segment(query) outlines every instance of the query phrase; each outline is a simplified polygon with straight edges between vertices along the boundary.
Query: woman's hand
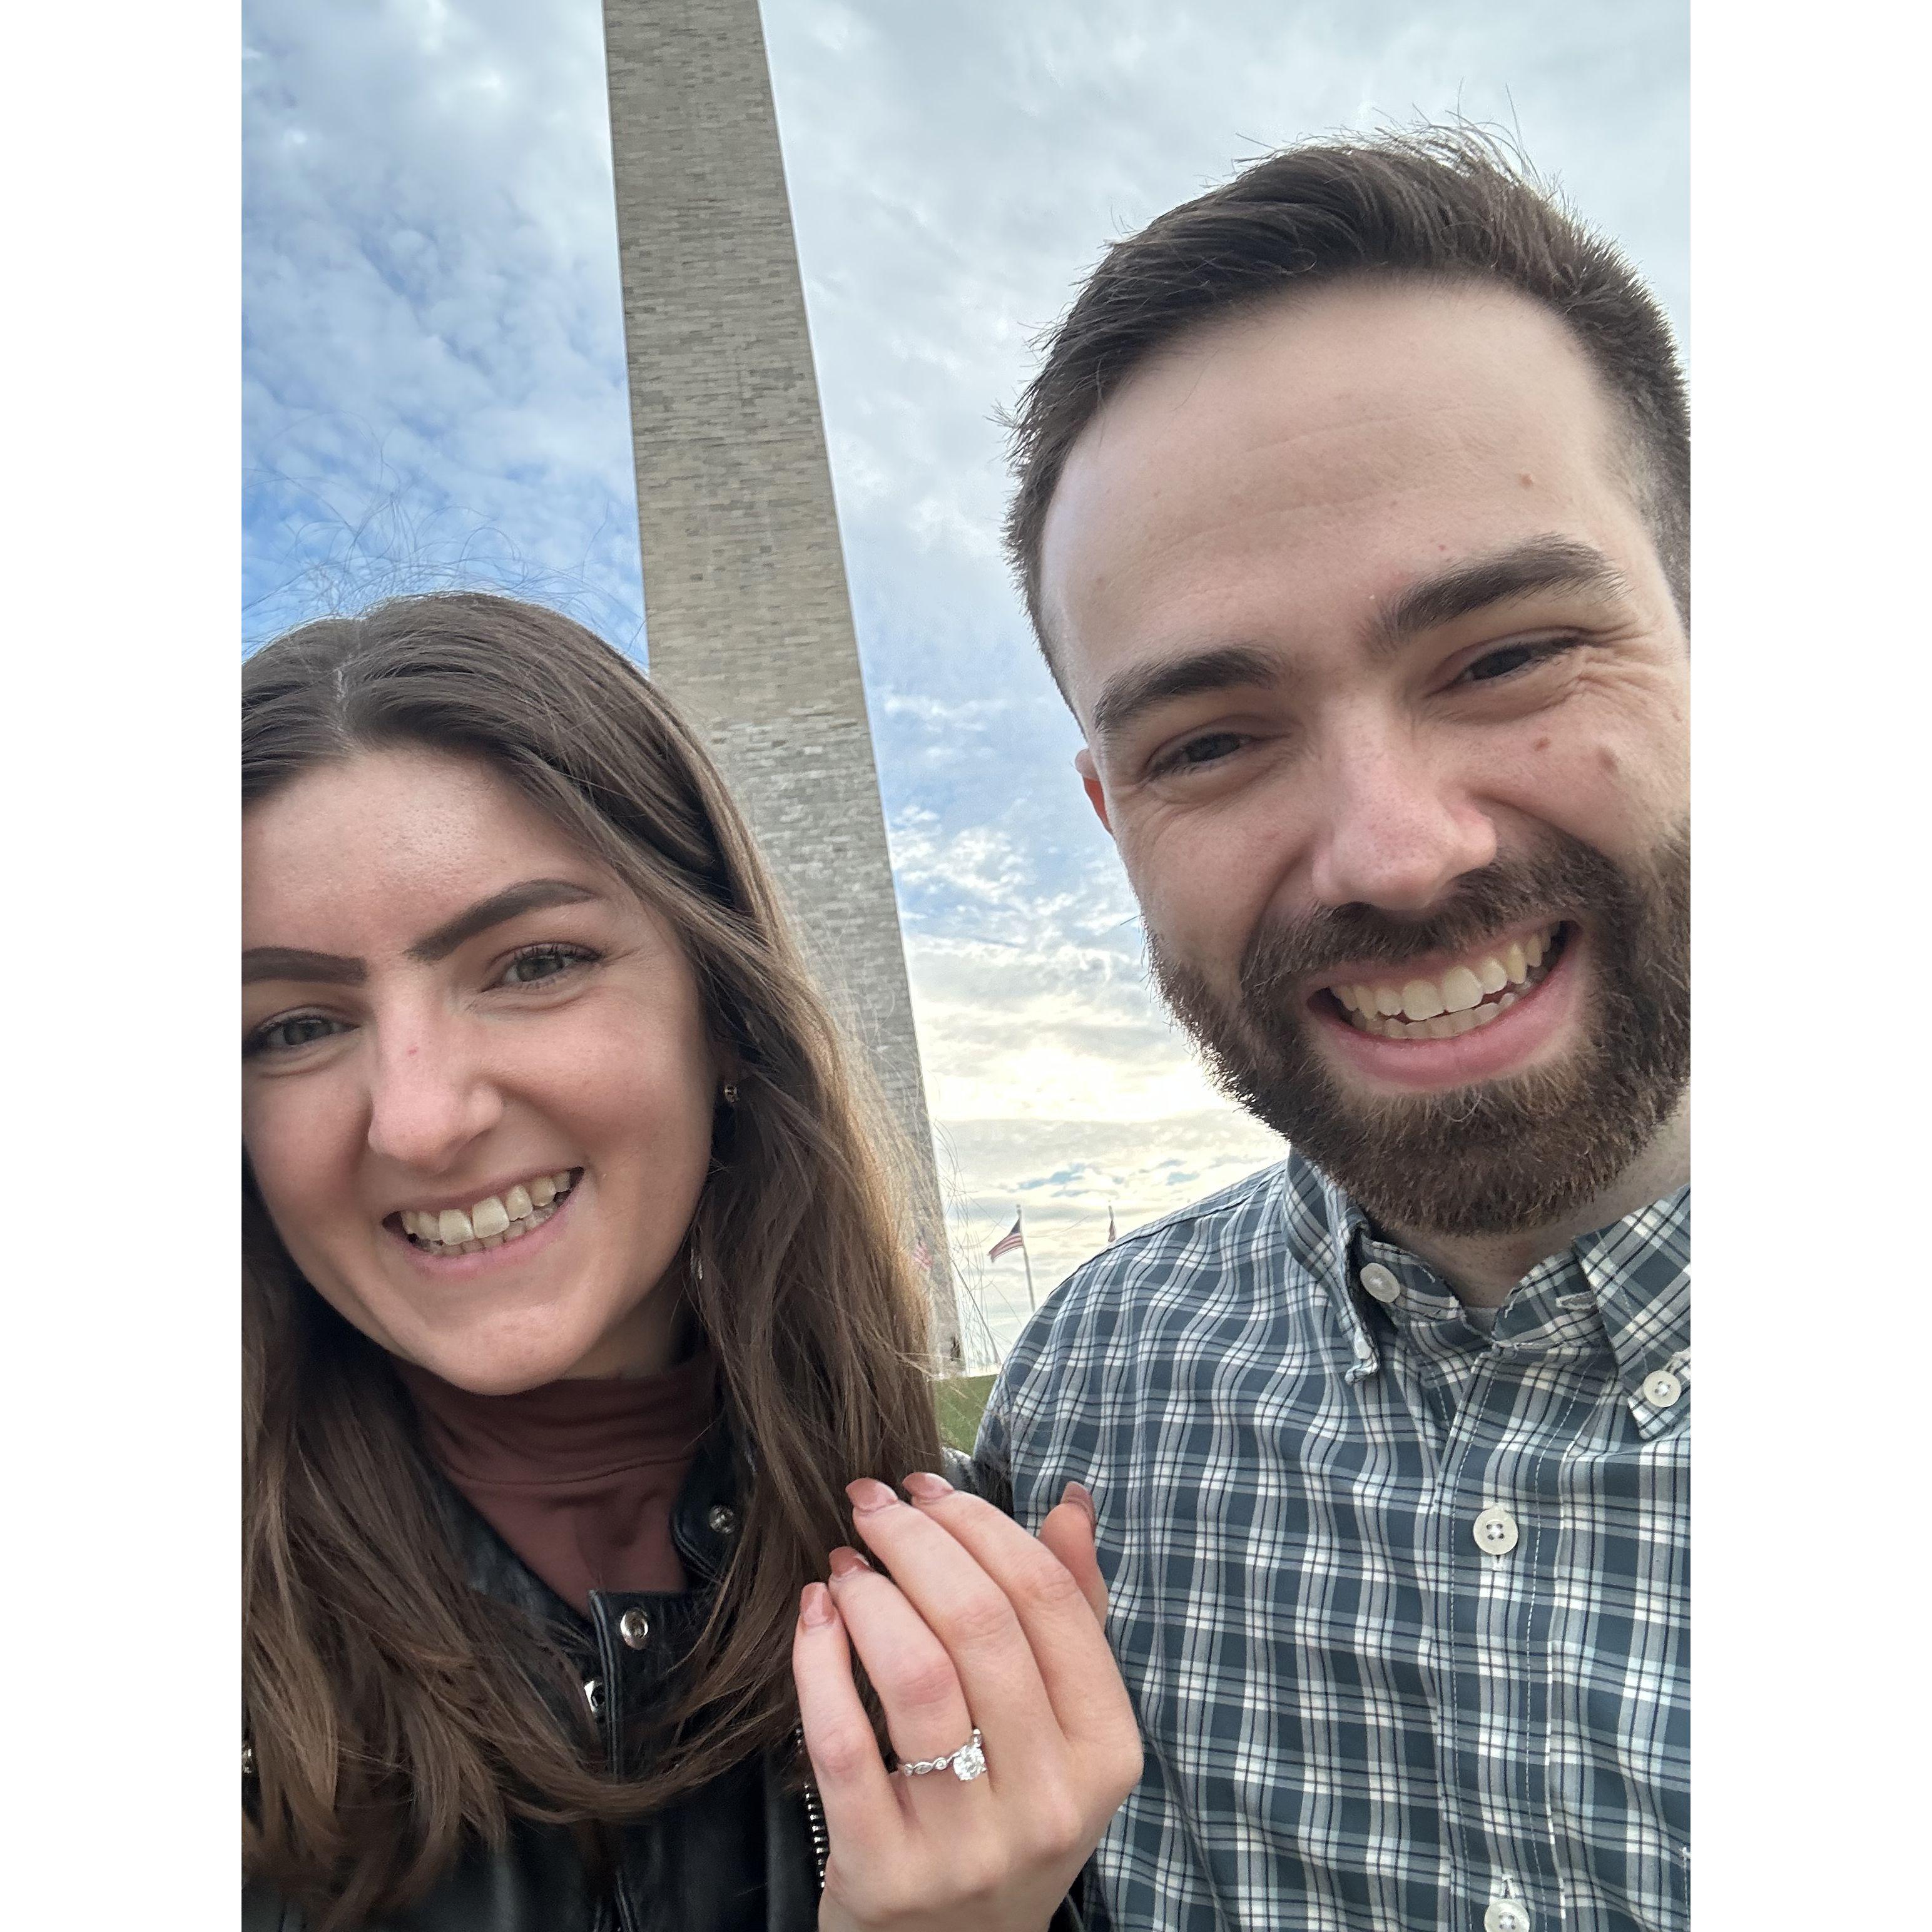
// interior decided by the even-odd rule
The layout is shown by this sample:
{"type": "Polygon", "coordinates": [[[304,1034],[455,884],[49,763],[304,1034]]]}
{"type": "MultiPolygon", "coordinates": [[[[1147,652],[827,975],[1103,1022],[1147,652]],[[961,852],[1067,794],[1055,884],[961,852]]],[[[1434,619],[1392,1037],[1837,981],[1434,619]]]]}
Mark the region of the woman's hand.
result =
{"type": "Polygon", "coordinates": [[[869,1479],[849,1486],[859,1534],[892,1574],[890,1580],[849,1549],[832,1552],[832,1582],[805,1588],[793,1655],[804,1732],[825,1814],[831,1846],[819,1922],[824,1931],[1042,1932],[1142,1768],[1136,1720],[1102,1630],[1107,1598],[1095,1558],[1091,1501],[1074,1484],[1036,1538],[984,1500],[956,1491],[939,1476],[908,1477],[910,1504],[869,1479]],[[879,1695],[896,1758],[905,1766],[956,1753],[980,1730],[985,1769],[968,1781],[945,1769],[915,1777],[886,1770],[852,1676],[854,1651],[879,1695]]]}

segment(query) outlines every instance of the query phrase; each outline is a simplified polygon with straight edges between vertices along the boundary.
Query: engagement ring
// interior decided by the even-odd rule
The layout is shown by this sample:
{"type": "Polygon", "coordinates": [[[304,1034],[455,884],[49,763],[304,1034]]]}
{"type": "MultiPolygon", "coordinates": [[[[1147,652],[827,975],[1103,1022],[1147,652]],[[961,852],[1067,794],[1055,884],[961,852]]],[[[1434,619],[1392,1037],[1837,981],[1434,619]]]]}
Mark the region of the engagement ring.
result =
{"type": "Polygon", "coordinates": [[[898,1766],[898,1774],[910,1777],[924,1776],[949,1768],[961,1782],[970,1781],[982,1775],[986,1768],[980,1729],[974,1728],[969,1742],[951,1753],[933,1759],[898,1766]]]}

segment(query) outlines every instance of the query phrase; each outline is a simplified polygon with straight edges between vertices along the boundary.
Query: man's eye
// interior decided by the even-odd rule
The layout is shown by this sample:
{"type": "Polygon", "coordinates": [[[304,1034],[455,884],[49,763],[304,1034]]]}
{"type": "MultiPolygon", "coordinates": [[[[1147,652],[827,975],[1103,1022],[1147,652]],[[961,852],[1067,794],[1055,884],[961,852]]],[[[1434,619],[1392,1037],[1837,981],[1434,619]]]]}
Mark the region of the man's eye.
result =
{"type": "Polygon", "coordinates": [[[1540,640],[1502,647],[1480,656],[1466,667],[1452,682],[1460,684],[1491,681],[1510,676],[1535,664],[1547,661],[1566,648],[1566,640],[1540,640]]]}
{"type": "Polygon", "coordinates": [[[554,979],[593,961],[598,956],[586,948],[551,944],[529,947],[514,956],[504,972],[502,983],[512,986],[526,986],[554,979]]]}
{"type": "Polygon", "coordinates": [[[1248,741],[1239,734],[1221,731],[1205,734],[1187,740],[1162,756],[1153,767],[1154,775],[1184,772],[1204,767],[1233,754],[1248,741]]]}
{"type": "Polygon", "coordinates": [[[292,1016],[270,1022],[257,1028],[244,1040],[243,1049],[244,1058],[265,1053],[290,1052],[344,1029],[344,1023],[320,1015],[305,1014],[292,1016]]]}

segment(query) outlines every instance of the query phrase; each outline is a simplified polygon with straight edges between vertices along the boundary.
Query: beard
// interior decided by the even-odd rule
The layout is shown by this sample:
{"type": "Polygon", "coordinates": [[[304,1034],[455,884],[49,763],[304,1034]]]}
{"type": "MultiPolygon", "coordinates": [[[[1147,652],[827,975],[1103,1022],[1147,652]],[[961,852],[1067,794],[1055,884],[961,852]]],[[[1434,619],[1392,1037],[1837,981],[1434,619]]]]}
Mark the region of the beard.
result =
{"type": "Polygon", "coordinates": [[[1378,1221],[1449,1237],[1526,1232],[1562,1221],[1603,1194],[1651,1144],[1682,1100],[1690,1078],[1690,853],[1688,824],[1663,842],[1640,871],[1626,871],[1582,842],[1561,835],[1546,855],[1490,866],[1462,878],[1450,902],[1424,920],[1400,920],[1358,903],[1258,926],[1244,953],[1232,998],[1149,933],[1149,959],[1166,1004],[1199,1045],[1221,1089],[1288,1142],[1378,1221]],[[1582,1039],[1562,1060],[1520,1074],[1427,1094],[1367,1094],[1346,1090],[1312,1036],[1319,1022],[1293,991],[1328,968],[1349,964],[1399,966],[1427,953],[1470,953],[1505,928],[1538,920],[1574,922],[1588,933],[1582,1039]]]}

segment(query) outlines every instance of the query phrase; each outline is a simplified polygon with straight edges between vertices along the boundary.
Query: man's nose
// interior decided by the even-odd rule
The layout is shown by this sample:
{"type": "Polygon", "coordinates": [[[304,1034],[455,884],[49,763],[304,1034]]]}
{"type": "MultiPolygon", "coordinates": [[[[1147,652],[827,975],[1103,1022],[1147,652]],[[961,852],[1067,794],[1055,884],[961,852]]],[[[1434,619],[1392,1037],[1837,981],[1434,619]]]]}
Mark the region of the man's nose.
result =
{"type": "Polygon", "coordinates": [[[1322,818],[1313,855],[1312,886],[1321,903],[1334,906],[1363,903],[1395,914],[1420,914],[1437,904],[1458,878],[1492,863],[1497,853],[1496,829],[1488,814],[1473,803],[1453,773],[1432,766],[1400,734],[1384,742],[1366,739],[1338,750],[1325,776],[1322,818]]]}
{"type": "Polygon", "coordinates": [[[372,1150],[388,1160],[428,1174],[456,1166],[468,1148],[501,1119],[502,1093],[468,1027],[454,1018],[440,1021],[418,1017],[392,1024],[386,1032],[379,1029],[369,1100],[368,1142],[372,1150]]]}

